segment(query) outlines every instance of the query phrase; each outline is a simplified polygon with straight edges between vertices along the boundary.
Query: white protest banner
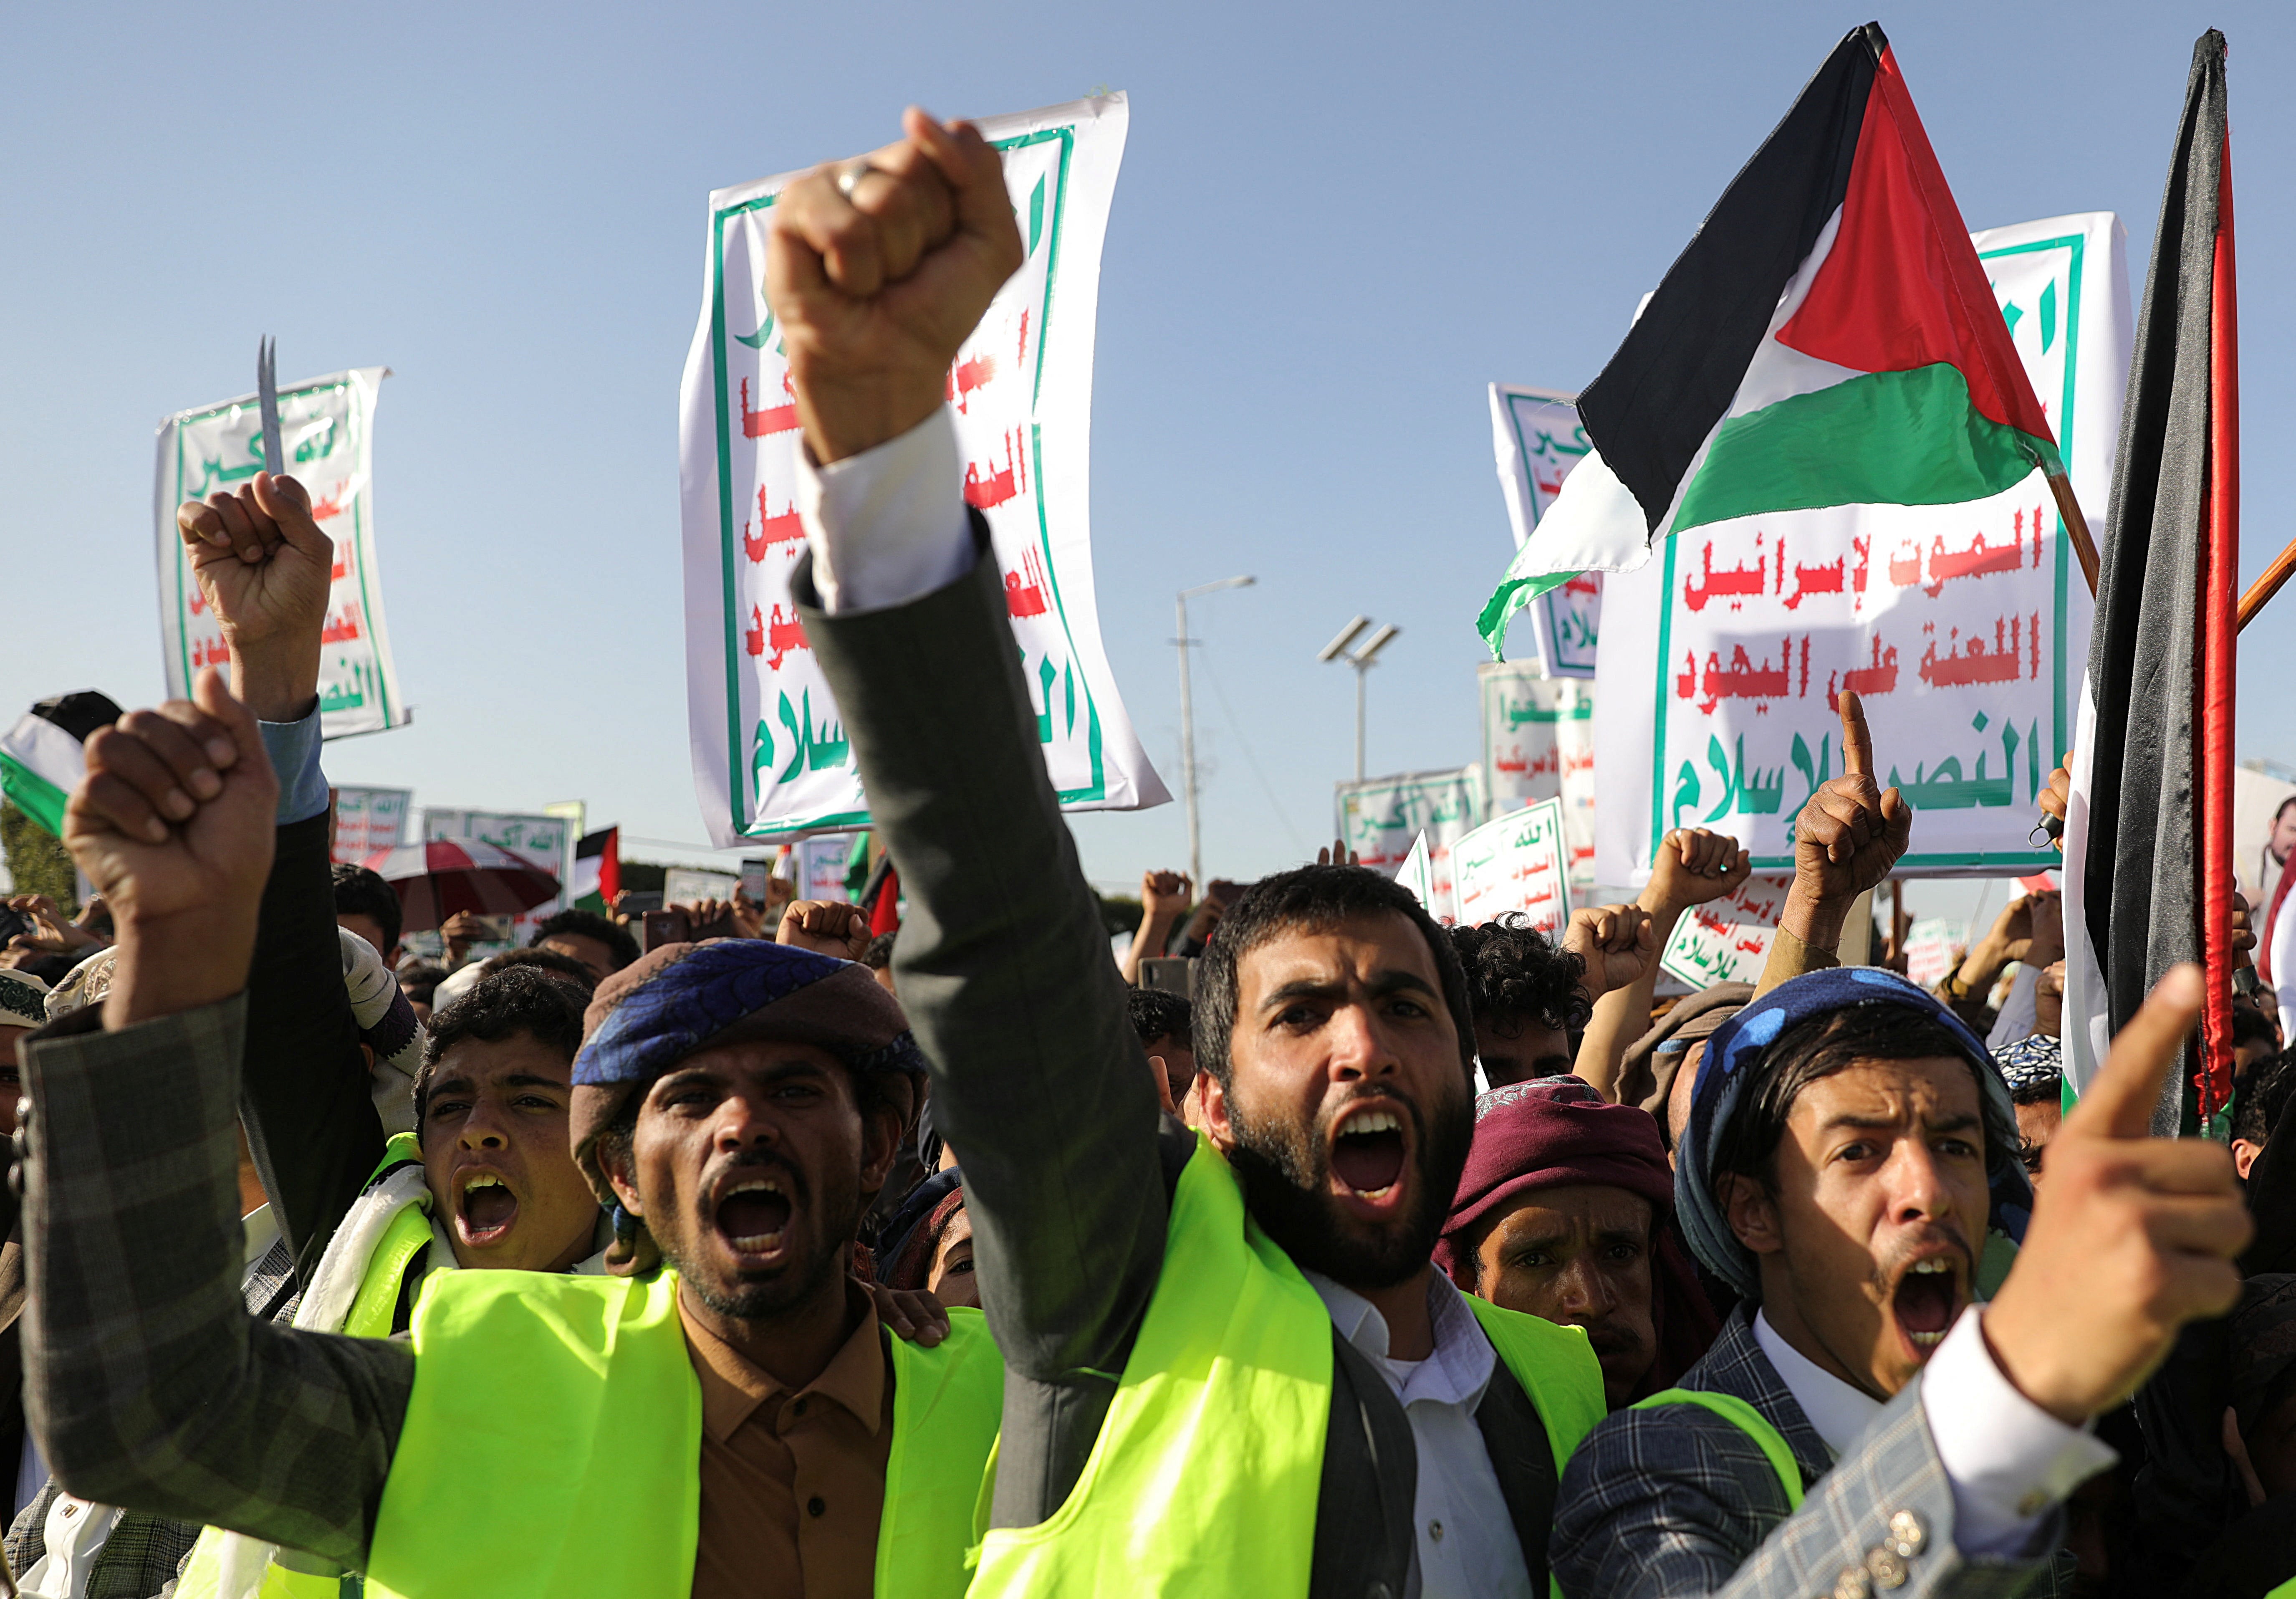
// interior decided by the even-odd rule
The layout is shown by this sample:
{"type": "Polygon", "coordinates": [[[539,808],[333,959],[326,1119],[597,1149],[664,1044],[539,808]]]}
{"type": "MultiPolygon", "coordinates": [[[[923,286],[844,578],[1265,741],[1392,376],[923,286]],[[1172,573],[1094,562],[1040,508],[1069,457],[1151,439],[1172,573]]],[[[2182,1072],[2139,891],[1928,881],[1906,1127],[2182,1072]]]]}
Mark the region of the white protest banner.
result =
{"type": "Polygon", "coordinates": [[[513,942],[523,943],[539,922],[563,906],[568,863],[567,853],[572,836],[569,817],[453,808],[426,808],[423,816],[423,840],[476,839],[490,843],[550,873],[562,882],[561,895],[512,919],[513,942]]]}
{"type": "MultiPolygon", "coordinates": [[[[281,438],[288,471],[310,495],[316,521],[335,544],[332,578],[322,640],[320,704],[324,736],[331,739],[404,726],[412,718],[399,692],[384,621],[374,541],[372,463],[373,417],[385,367],[340,372],[279,391],[281,438]]],[[[186,699],[198,668],[229,664],[219,622],[209,612],[186,559],[175,513],[179,503],[244,484],[263,466],[257,397],[252,395],[176,414],[159,427],[155,509],[163,644],[169,694],[186,699]]]]}
{"type": "Polygon", "coordinates": [[[1478,673],[1489,815],[1498,816],[1539,800],[1560,797],[1563,803],[1573,890],[1589,890],[1595,883],[1595,795],[1594,687],[1587,683],[1544,676],[1536,662],[1481,662],[1478,673]]]}
{"type": "Polygon", "coordinates": [[[730,902],[739,883],[738,874],[681,867],[670,867],[666,870],[662,893],[664,906],[685,905],[712,898],[730,902]]]}
{"type": "Polygon", "coordinates": [[[1959,953],[1965,949],[1969,931],[1966,922],[1942,918],[1921,918],[1910,922],[1905,946],[1907,980],[1926,989],[1933,988],[1956,968],[1959,953]]]}
{"type": "Polygon", "coordinates": [[[1792,881],[1791,877],[1758,876],[1751,877],[1729,896],[1689,908],[1680,917],[1660,958],[1661,970],[1698,989],[1724,982],[1758,983],[1792,881]]]}
{"type": "Polygon", "coordinates": [[[1478,926],[1503,915],[1521,913],[1533,930],[1551,933],[1563,927],[1570,913],[1562,801],[1552,798],[1486,823],[1458,841],[1451,852],[1453,890],[1458,925],[1478,926]]]}
{"type": "MultiPolygon", "coordinates": [[[[1489,393],[1496,465],[1516,548],[1521,549],[1574,465],[1592,450],[1577,414],[1575,395],[1493,382],[1489,393]]],[[[1590,678],[1595,675],[1603,574],[1587,571],[1528,603],[1538,659],[1551,676],[1590,678]]]]}
{"type": "MultiPolygon", "coordinates": [[[[1136,735],[1104,657],[1096,611],[1088,522],[1089,431],[1097,291],[1103,237],[1127,129],[1127,101],[1118,94],[980,123],[999,151],[1027,254],[961,350],[947,380],[968,502],[986,516],[1049,771],[1064,809],[1136,809],[1169,800],[1136,735]]],[[[795,499],[800,432],[786,361],[762,290],[770,209],[793,172],[712,193],[703,307],[683,377],[680,435],[691,745],[702,817],[718,848],[865,824],[869,817],[837,708],[816,664],[788,585],[804,539],[795,499]]]]}
{"type": "MultiPolygon", "coordinates": [[[[1792,511],[1721,522],[1664,541],[1641,571],[1610,575],[1595,717],[1607,791],[1597,822],[1597,878],[1608,883],[1645,882],[1657,840],[1671,827],[1699,824],[1731,835],[1751,850],[1757,872],[1791,870],[1793,821],[1809,794],[1841,770],[1837,692],[1860,693],[1883,784],[1898,786],[1917,814],[1900,875],[1992,875],[2035,870],[2057,859],[2034,835],[2037,800],[2061,753],[2069,750],[2093,603],[2040,473],[1991,499],[1949,506],[1868,505],[1792,511]]],[[[2124,230],[2109,212],[1979,232],[1972,238],[2094,529],[2102,528],[2130,341],[2124,230]]]]}
{"type": "Polygon", "coordinates": [[[331,857],[338,864],[357,864],[373,854],[395,848],[402,842],[412,799],[412,790],[390,788],[339,787],[333,789],[334,826],[331,857]]]}
{"type": "Polygon", "coordinates": [[[1438,922],[1450,925],[1455,920],[1449,894],[1438,895],[1432,860],[1426,835],[1423,831],[1416,836],[1409,852],[1396,875],[1396,881],[1409,890],[1438,922]]]}
{"type": "Polygon", "coordinates": [[[1455,843],[1477,825],[1485,815],[1481,768],[1472,767],[1336,784],[1336,833],[1362,865],[1395,876],[1409,855],[1410,841],[1423,833],[1427,839],[1436,902],[1446,903],[1452,891],[1450,853],[1455,843]]]}

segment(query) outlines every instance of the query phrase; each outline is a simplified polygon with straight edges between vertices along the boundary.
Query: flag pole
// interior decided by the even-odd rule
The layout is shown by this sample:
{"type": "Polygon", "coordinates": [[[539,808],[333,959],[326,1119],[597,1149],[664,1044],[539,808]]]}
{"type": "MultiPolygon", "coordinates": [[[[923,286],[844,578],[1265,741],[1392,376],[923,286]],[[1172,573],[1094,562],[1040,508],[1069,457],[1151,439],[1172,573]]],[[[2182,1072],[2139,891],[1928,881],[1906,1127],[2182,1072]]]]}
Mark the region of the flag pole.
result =
{"type": "Polygon", "coordinates": [[[2070,539],[2093,598],[2097,591],[2100,570],[2098,554],[2085,518],[2068,478],[2062,473],[2048,474],[2046,480],[2070,539]]]}
{"type": "Polygon", "coordinates": [[[2235,626],[2242,630],[2296,573],[2296,543],[2291,543],[2249,588],[2240,600],[2235,626]]]}

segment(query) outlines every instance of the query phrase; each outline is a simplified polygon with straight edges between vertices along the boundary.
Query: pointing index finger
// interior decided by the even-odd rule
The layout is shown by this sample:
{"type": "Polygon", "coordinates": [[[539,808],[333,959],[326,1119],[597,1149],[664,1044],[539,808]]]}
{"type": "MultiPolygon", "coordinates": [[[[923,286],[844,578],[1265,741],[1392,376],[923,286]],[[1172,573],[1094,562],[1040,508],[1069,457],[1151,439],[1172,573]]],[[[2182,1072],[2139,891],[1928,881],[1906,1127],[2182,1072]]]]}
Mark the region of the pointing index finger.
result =
{"type": "Polygon", "coordinates": [[[1858,695],[1845,689],[1838,695],[1838,708],[1841,721],[1845,776],[1870,776],[1873,764],[1872,739],[1858,695]]]}

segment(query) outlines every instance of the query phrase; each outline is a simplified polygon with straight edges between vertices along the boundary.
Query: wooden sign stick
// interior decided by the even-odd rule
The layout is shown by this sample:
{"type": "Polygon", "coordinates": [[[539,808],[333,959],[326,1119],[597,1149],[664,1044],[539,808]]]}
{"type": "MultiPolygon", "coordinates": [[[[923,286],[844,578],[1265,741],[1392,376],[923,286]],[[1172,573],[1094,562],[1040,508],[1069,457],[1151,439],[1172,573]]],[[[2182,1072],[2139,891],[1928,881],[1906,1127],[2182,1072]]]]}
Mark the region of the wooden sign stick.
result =
{"type": "Polygon", "coordinates": [[[2066,528],[2093,598],[2095,594],[2099,580],[2099,557],[2087,522],[2067,477],[2062,474],[2050,474],[2046,480],[2066,528]]]}

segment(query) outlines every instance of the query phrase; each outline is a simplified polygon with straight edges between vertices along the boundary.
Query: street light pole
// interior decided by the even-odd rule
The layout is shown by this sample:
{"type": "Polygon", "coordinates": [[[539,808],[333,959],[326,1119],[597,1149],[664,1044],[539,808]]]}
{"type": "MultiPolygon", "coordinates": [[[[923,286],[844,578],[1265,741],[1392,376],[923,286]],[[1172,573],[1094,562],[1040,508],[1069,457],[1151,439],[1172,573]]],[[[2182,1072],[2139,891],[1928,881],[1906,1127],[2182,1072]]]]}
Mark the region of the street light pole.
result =
{"type": "Polygon", "coordinates": [[[1358,613],[1318,654],[1318,660],[1325,662],[1343,659],[1355,670],[1357,679],[1355,777],[1359,783],[1365,775],[1365,675],[1378,654],[1399,632],[1399,627],[1392,624],[1381,626],[1363,644],[1349,653],[1347,647],[1373,622],[1371,618],[1358,613]]]}
{"type": "Polygon", "coordinates": [[[1186,608],[1188,598],[1219,590],[1254,585],[1255,578],[1249,575],[1242,575],[1179,591],[1176,598],[1177,644],[1179,660],[1183,779],[1186,819],[1191,891],[1201,898],[1202,890],[1198,800],[1198,783],[1193,736],[1190,665],[1187,651],[1196,642],[1189,636],[1186,608]]]}

